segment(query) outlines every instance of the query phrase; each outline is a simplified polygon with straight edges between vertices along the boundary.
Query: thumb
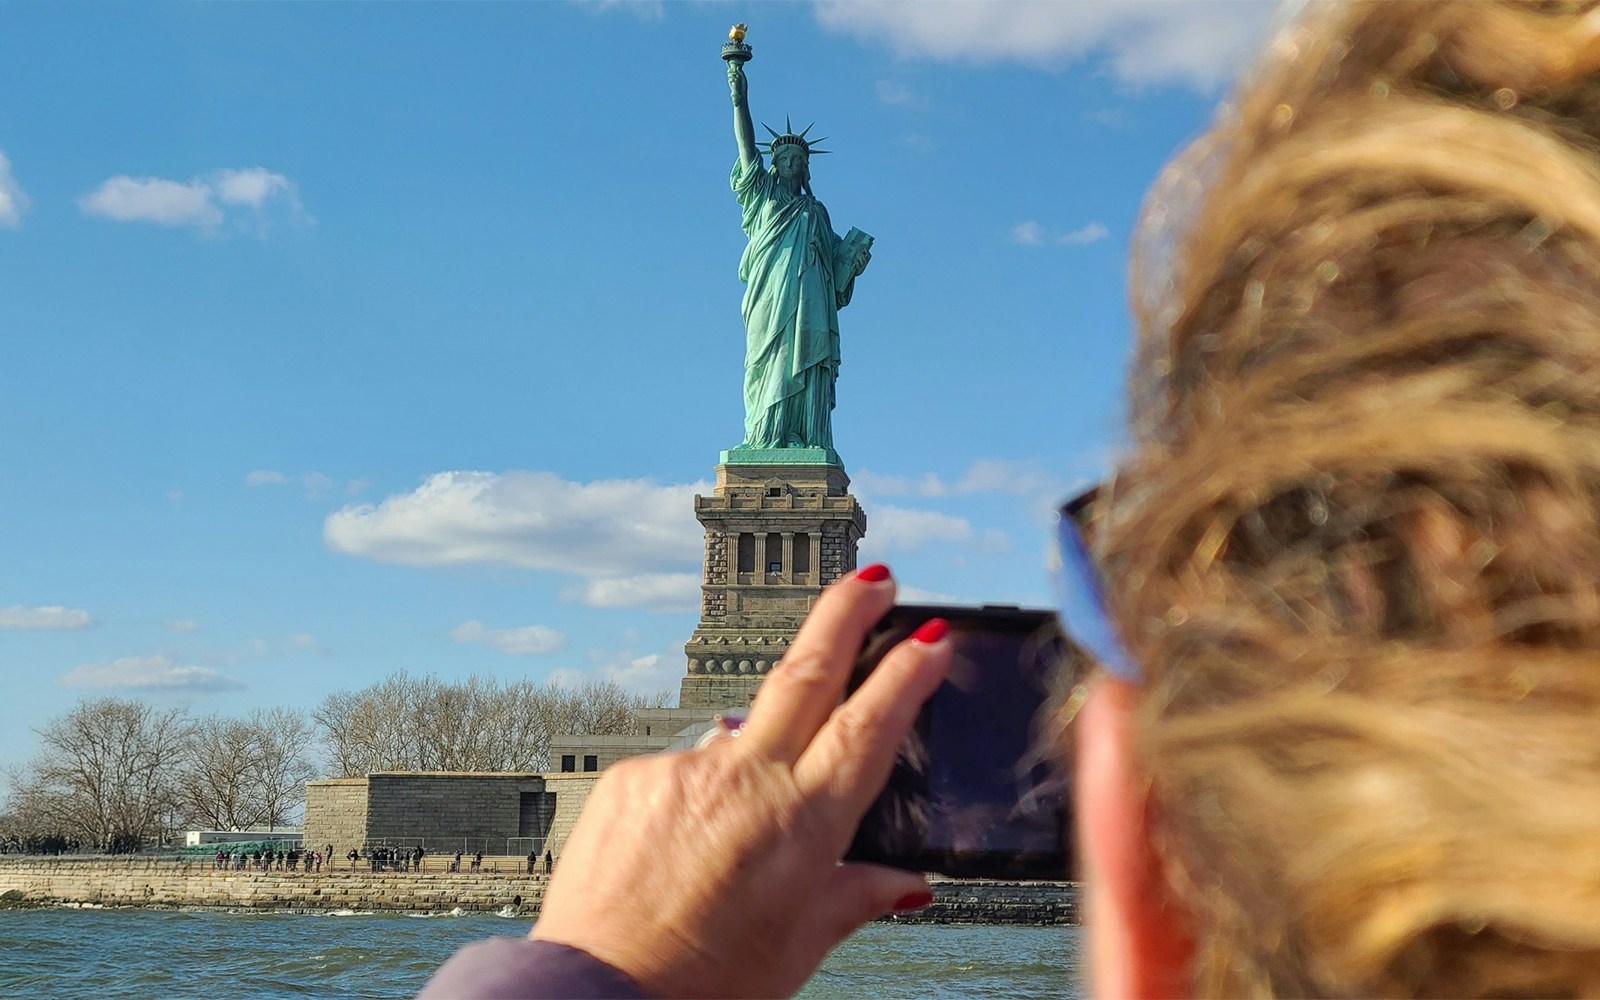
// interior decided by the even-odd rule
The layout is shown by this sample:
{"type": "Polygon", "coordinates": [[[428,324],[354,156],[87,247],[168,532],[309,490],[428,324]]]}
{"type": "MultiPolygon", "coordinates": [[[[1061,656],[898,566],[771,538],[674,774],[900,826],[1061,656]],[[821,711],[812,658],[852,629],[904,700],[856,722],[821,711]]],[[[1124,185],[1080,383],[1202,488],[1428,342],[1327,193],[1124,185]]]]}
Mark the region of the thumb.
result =
{"type": "Polygon", "coordinates": [[[932,902],[931,888],[923,875],[886,866],[858,862],[841,864],[833,872],[825,897],[827,901],[822,916],[827,925],[842,939],[867,922],[893,912],[907,912],[921,908],[932,902]]]}

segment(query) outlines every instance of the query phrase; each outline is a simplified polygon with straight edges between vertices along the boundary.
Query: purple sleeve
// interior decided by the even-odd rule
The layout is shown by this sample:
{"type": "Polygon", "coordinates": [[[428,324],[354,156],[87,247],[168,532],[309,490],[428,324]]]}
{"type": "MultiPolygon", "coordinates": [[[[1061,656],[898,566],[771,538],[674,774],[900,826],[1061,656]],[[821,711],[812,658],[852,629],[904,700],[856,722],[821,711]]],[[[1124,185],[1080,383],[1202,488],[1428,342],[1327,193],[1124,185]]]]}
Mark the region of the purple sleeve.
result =
{"type": "Polygon", "coordinates": [[[464,946],[436,972],[419,995],[419,1000],[543,1000],[547,998],[643,1000],[647,996],[630,977],[584,951],[556,943],[522,938],[497,937],[464,946]]]}

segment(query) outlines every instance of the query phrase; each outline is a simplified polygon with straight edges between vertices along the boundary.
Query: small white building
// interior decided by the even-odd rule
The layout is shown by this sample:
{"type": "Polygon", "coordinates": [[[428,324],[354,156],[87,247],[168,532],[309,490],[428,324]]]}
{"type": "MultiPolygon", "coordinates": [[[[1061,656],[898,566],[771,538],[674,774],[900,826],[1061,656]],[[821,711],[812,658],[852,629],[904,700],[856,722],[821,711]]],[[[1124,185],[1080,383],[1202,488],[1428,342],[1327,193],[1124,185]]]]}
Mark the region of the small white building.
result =
{"type": "Polygon", "coordinates": [[[193,830],[186,832],[185,846],[192,847],[272,840],[295,844],[301,843],[303,839],[303,830],[298,827],[278,827],[273,829],[264,830],[228,831],[193,830]]]}

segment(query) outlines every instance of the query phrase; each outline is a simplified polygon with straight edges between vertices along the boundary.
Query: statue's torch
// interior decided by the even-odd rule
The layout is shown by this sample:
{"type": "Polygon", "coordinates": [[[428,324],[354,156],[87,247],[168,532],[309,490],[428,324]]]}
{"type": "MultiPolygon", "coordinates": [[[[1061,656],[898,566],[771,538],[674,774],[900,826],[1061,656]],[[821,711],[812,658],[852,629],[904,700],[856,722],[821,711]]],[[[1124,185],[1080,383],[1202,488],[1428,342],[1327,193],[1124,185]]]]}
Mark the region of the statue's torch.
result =
{"type": "Polygon", "coordinates": [[[740,23],[732,26],[728,32],[729,41],[722,46],[722,59],[742,65],[754,57],[751,46],[743,42],[747,32],[747,25],[740,23]]]}

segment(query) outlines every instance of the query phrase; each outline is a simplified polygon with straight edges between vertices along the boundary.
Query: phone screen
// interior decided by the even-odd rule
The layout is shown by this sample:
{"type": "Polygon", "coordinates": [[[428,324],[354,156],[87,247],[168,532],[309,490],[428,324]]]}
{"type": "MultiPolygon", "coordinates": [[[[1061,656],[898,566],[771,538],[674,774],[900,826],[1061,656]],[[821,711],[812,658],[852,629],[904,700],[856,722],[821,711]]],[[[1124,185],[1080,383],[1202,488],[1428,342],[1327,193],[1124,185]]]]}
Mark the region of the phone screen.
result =
{"type": "Polygon", "coordinates": [[[1070,854],[1070,774],[1051,736],[1050,717],[1063,682],[1068,646],[1054,612],[1004,608],[901,606],[891,610],[868,637],[852,677],[851,690],[859,686],[888,650],[933,616],[948,619],[955,656],[949,676],[930,698],[900,751],[888,783],[863,820],[846,858],[965,878],[1067,879],[1070,854]]]}

